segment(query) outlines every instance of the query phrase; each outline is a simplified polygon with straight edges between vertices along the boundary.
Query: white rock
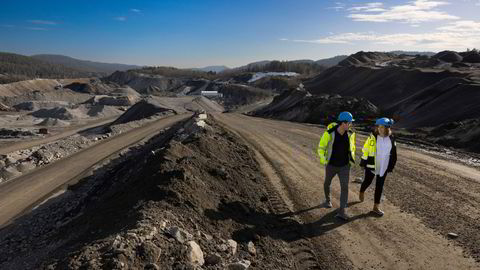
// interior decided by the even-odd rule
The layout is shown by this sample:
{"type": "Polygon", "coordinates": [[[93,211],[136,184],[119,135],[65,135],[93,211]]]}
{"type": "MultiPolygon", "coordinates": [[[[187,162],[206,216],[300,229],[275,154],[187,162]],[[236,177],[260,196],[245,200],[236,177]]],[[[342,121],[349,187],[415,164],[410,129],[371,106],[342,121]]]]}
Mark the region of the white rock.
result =
{"type": "Polygon", "coordinates": [[[248,242],[247,246],[248,252],[252,255],[256,255],[256,249],[254,243],[250,241],[251,242],[248,242]]]}
{"type": "Polygon", "coordinates": [[[204,260],[204,256],[203,252],[198,244],[194,241],[190,241],[186,244],[188,245],[188,250],[187,255],[188,259],[191,264],[196,265],[202,266],[205,262],[204,260]]]}
{"type": "Polygon", "coordinates": [[[144,237],[149,240],[153,238],[158,231],[156,227],[154,226],[150,232],[144,237]]]}
{"type": "Polygon", "coordinates": [[[10,179],[20,176],[22,174],[15,168],[17,167],[11,166],[7,166],[9,167],[5,167],[0,170],[0,177],[7,180],[10,179]]]}
{"type": "Polygon", "coordinates": [[[458,234],[454,233],[450,232],[452,233],[448,233],[448,236],[451,238],[457,238],[458,236],[458,234]]]}
{"type": "Polygon", "coordinates": [[[249,260],[242,260],[228,265],[227,268],[230,270],[244,270],[248,269],[251,263],[249,260]]]}
{"type": "Polygon", "coordinates": [[[127,232],[126,234],[127,238],[132,239],[136,241],[138,240],[138,235],[135,233],[131,232],[127,232]]]}
{"type": "Polygon", "coordinates": [[[164,220],[160,222],[160,228],[163,230],[166,228],[167,224],[168,223],[164,220]]]}
{"type": "Polygon", "coordinates": [[[202,236],[208,241],[212,241],[213,240],[213,236],[210,235],[202,232],[202,236]]]}
{"type": "Polygon", "coordinates": [[[227,243],[230,248],[230,250],[233,256],[234,255],[235,255],[237,251],[237,246],[238,246],[237,242],[231,239],[230,239],[226,241],[228,242],[227,243]]]}
{"type": "Polygon", "coordinates": [[[30,161],[31,162],[23,162],[17,165],[16,169],[20,172],[26,172],[35,169],[36,167],[34,163],[30,161]]]}
{"type": "Polygon", "coordinates": [[[207,114],[203,113],[201,114],[200,114],[196,117],[200,120],[204,120],[207,119],[207,114]]]}
{"type": "Polygon", "coordinates": [[[5,159],[5,163],[7,166],[10,165],[15,164],[17,161],[18,160],[10,156],[9,156],[5,159]]]}
{"type": "Polygon", "coordinates": [[[228,246],[226,244],[222,244],[218,246],[218,250],[224,252],[226,252],[228,250],[228,246]]]}
{"type": "Polygon", "coordinates": [[[116,236],[112,244],[113,249],[114,248],[116,248],[120,247],[120,245],[122,241],[122,237],[120,235],[116,235],[116,236]]]}

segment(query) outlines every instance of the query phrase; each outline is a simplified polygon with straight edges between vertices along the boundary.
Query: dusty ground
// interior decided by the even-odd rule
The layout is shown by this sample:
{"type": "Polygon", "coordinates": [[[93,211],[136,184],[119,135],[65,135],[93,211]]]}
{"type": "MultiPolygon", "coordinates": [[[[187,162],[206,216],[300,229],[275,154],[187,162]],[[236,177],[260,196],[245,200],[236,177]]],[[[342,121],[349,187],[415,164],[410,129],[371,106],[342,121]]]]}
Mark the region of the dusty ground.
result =
{"type": "MultiPolygon", "coordinates": [[[[247,260],[251,269],[478,269],[480,265],[479,207],[480,203],[480,173],[478,169],[453,160],[446,155],[438,156],[422,152],[411,146],[399,146],[399,159],[395,171],[387,177],[383,205],[386,215],[379,219],[370,214],[373,201],[373,186],[369,189],[365,203],[358,203],[359,184],[350,183],[350,221],[342,222],[334,218],[336,210],[318,207],[323,201],[323,169],[315,158],[314,150],[323,131],[319,126],[249,117],[240,114],[211,112],[215,120],[207,119],[207,128],[192,134],[187,128],[176,127],[163,132],[148,143],[126,152],[105,166],[98,165],[93,174],[2,230],[0,234],[0,269],[193,269],[202,263],[202,269],[223,269],[247,260]],[[194,241],[203,252],[203,263],[191,253],[197,247],[189,241],[194,241]],[[447,238],[448,233],[458,233],[458,238],[447,238]]],[[[207,110],[219,111],[216,105],[203,100],[198,100],[187,106],[179,104],[187,111],[202,107],[207,110]]],[[[339,185],[335,177],[333,188],[334,207],[338,207],[339,185]]],[[[359,167],[353,167],[350,180],[364,175],[359,167]]],[[[357,136],[358,154],[366,137],[357,136]]],[[[2,214],[10,207],[0,204],[2,214]]],[[[51,165],[68,166],[60,161],[51,165]]]]}
{"type": "Polygon", "coordinates": [[[171,142],[167,140],[173,135],[168,131],[154,138],[131,156],[70,188],[68,192],[56,198],[3,230],[0,239],[0,268],[5,269],[25,268],[68,269],[191,269],[200,263],[191,260],[188,240],[198,243],[202,250],[202,269],[224,269],[238,263],[250,264],[252,269],[293,269],[295,264],[289,245],[284,242],[283,228],[289,225],[288,219],[284,220],[276,216],[270,200],[272,196],[268,183],[248,147],[237,142],[237,138],[212,122],[208,121],[207,130],[192,133],[186,128],[172,127],[172,131],[179,130],[171,142]],[[174,229],[181,230],[181,236],[171,235],[174,229]]]}
{"type": "MultiPolygon", "coordinates": [[[[320,128],[287,122],[253,118],[236,114],[218,114],[214,117],[234,131],[256,149],[265,170],[294,215],[301,217],[301,237],[309,239],[313,245],[312,250],[319,262],[325,261],[324,267],[343,269],[347,267],[361,268],[410,269],[478,269],[480,260],[479,208],[480,202],[480,172],[476,169],[429,156],[415,151],[399,148],[399,159],[395,172],[388,176],[385,188],[385,199],[383,204],[386,214],[383,218],[376,218],[368,212],[372,208],[373,191],[370,187],[365,203],[358,203],[358,185],[351,183],[349,197],[350,205],[349,212],[353,217],[348,223],[340,222],[334,218],[335,210],[318,208],[323,199],[323,181],[324,171],[316,159],[313,152],[322,132],[320,128]],[[451,232],[457,233],[459,237],[455,239],[449,239],[445,236],[451,232]]],[[[337,181],[333,186],[334,198],[339,199],[339,185],[337,181]]],[[[353,168],[352,177],[363,176],[359,168],[353,168]]],[[[357,140],[357,149],[361,149],[361,144],[365,138],[361,136],[357,140]]],[[[334,206],[338,206],[338,201],[334,201],[334,206]]]]}
{"type": "Polygon", "coordinates": [[[156,132],[158,130],[167,127],[173,123],[185,118],[189,115],[179,115],[168,118],[162,119],[142,127],[109,139],[61,160],[5,183],[0,186],[0,224],[4,225],[34,203],[40,201],[51,192],[67,183],[73,178],[110,155],[156,132]]]}

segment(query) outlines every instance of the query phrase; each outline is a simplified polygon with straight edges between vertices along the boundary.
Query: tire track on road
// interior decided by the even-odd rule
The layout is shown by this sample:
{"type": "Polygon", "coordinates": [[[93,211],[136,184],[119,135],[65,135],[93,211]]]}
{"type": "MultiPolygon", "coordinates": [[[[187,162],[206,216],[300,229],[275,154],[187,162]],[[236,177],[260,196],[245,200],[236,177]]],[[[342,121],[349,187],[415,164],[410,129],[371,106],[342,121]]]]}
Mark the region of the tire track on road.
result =
{"type": "MultiPolygon", "coordinates": [[[[303,131],[290,133],[288,122],[271,121],[267,119],[255,119],[255,126],[249,121],[250,117],[232,114],[222,115],[220,120],[227,126],[248,141],[249,145],[263,154],[277,174],[282,180],[272,181],[277,190],[284,190],[283,193],[291,203],[294,211],[287,217],[296,216],[300,218],[300,222],[297,226],[302,238],[308,239],[317,255],[317,260],[322,264],[324,259],[331,268],[333,264],[339,262],[342,256],[351,260],[355,267],[368,268],[407,269],[411,268],[426,269],[475,269],[479,267],[472,258],[463,258],[462,249],[451,245],[448,240],[426,227],[416,216],[404,212],[386,199],[384,205],[387,215],[381,219],[377,219],[368,214],[370,204],[360,204],[350,207],[353,218],[347,223],[340,222],[334,218],[335,211],[320,209],[311,203],[313,198],[323,198],[323,191],[315,189],[323,177],[323,173],[316,179],[321,168],[307,156],[311,154],[307,149],[302,148],[298,153],[304,157],[291,157],[288,152],[292,145],[303,143],[310,145],[319,139],[321,134],[315,139],[314,132],[307,134],[303,131]],[[340,251],[335,250],[330,252],[322,250],[334,247],[335,240],[341,247],[340,251]],[[331,246],[326,247],[326,242],[331,246]],[[311,164],[306,165],[301,162],[311,164]]],[[[356,201],[358,186],[350,186],[350,201],[356,201]]],[[[400,174],[396,172],[387,181],[405,181],[400,174]]],[[[332,191],[333,198],[338,197],[338,185],[332,184],[332,191]]],[[[362,141],[357,139],[357,153],[360,152],[362,141]]],[[[373,188],[371,187],[367,196],[367,201],[371,200],[373,188]]],[[[358,168],[354,168],[355,172],[363,172],[358,168]]],[[[315,132],[319,129],[312,127],[315,132]]]]}

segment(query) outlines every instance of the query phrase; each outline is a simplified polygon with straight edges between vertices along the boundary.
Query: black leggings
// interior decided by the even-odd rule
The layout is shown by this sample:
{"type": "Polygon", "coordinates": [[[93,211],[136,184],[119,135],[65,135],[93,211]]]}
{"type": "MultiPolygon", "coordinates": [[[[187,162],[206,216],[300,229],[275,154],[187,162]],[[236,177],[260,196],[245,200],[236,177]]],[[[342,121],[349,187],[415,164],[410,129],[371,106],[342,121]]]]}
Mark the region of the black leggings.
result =
{"type": "MultiPolygon", "coordinates": [[[[384,184],[386,176],[387,176],[387,172],[385,172],[385,174],[381,177],[378,175],[376,175],[376,185],[375,189],[374,202],[379,205],[381,198],[384,184]]],[[[365,177],[360,189],[360,192],[365,192],[372,182],[375,176],[374,172],[370,169],[366,169],[365,172],[365,177]]]]}

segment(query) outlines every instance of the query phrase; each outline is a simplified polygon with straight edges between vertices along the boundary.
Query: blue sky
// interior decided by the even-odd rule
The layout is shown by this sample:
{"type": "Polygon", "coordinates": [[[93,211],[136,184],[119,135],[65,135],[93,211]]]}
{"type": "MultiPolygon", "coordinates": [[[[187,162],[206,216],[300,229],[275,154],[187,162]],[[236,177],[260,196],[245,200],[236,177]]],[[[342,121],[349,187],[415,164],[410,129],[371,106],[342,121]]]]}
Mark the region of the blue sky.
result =
{"type": "Polygon", "coordinates": [[[29,55],[42,53],[61,54],[87,60],[144,65],[164,65],[180,67],[200,67],[210,65],[240,66],[254,61],[265,60],[321,59],[341,54],[350,54],[361,50],[368,51],[413,50],[419,51],[462,50],[480,46],[480,0],[419,0],[397,1],[303,0],[192,0],[130,1],[116,0],[86,1],[68,0],[58,1],[42,0],[14,1],[2,0],[0,12],[0,51],[29,55]]]}

